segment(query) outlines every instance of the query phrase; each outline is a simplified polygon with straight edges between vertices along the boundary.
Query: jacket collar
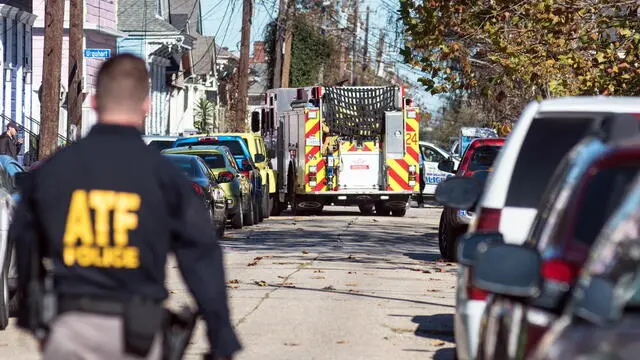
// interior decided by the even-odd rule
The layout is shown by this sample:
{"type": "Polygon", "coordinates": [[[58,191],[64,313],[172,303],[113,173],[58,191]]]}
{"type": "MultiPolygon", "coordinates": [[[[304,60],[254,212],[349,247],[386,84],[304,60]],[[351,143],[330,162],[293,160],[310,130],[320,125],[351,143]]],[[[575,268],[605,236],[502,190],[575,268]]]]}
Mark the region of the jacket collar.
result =
{"type": "Polygon", "coordinates": [[[132,126],[124,126],[120,125],[104,124],[100,123],[93,126],[89,132],[89,136],[96,135],[115,135],[126,136],[139,137],[143,134],[136,128],[132,126]]]}

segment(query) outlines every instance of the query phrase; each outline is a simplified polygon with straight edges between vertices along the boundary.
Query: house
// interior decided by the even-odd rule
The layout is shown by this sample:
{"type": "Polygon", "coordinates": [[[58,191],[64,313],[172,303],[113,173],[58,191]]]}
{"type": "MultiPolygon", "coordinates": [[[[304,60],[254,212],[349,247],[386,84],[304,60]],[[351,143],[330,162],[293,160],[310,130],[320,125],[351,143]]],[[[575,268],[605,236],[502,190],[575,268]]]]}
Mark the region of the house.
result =
{"type": "Polygon", "coordinates": [[[255,41],[253,44],[253,55],[250,59],[249,70],[250,68],[250,79],[248,93],[248,98],[249,114],[258,107],[265,104],[265,96],[268,85],[269,70],[265,53],[265,44],[261,41],[255,41]]]}
{"type": "Polygon", "coordinates": [[[184,80],[184,54],[193,48],[195,40],[186,29],[179,29],[170,23],[170,5],[169,0],[118,0],[118,30],[127,34],[127,38],[119,39],[117,46],[119,53],[132,53],[147,61],[151,77],[151,110],[145,121],[144,133],[150,135],[168,135],[173,132],[169,120],[170,116],[171,88],[172,84],[180,85],[184,80]]]}
{"type": "MultiPolygon", "coordinates": [[[[115,54],[117,40],[127,35],[117,30],[117,2],[113,0],[85,0],[84,7],[84,25],[83,49],[108,49],[111,54],[115,54]]],[[[32,90],[33,106],[31,117],[25,126],[34,133],[39,134],[40,116],[40,104],[38,92],[42,83],[43,75],[45,15],[45,1],[33,0],[33,11],[37,17],[33,26],[33,86],[32,90]]],[[[107,58],[85,58],[82,62],[82,79],[84,100],[82,106],[81,132],[77,135],[85,136],[97,120],[96,114],[90,106],[90,95],[94,95],[97,74],[101,65],[107,58]]],[[[69,61],[69,0],[65,0],[64,31],[62,46],[61,85],[61,95],[66,94],[68,87],[69,61]]],[[[59,141],[64,142],[67,137],[67,115],[66,102],[61,103],[59,126],[59,141]]]]}
{"type": "Polygon", "coordinates": [[[194,38],[194,43],[191,49],[182,54],[181,71],[182,76],[178,76],[169,83],[170,98],[169,131],[171,135],[178,135],[186,131],[211,131],[218,130],[219,124],[217,116],[218,98],[218,85],[215,64],[215,42],[213,37],[204,36],[203,32],[200,0],[171,1],[170,18],[170,24],[179,29],[183,29],[194,38]],[[196,129],[195,123],[196,115],[204,111],[207,119],[206,129],[196,129]],[[206,103],[201,103],[201,99],[206,99],[206,103]]]}
{"type": "Polygon", "coordinates": [[[33,27],[36,17],[32,10],[31,0],[12,0],[11,5],[5,4],[0,4],[0,56],[0,94],[0,123],[4,132],[6,122],[13,120],[22,125],[26,124],[24,119],[31,117],[33,111],[32,104],[33,56],[32,49],[33,27]]]}

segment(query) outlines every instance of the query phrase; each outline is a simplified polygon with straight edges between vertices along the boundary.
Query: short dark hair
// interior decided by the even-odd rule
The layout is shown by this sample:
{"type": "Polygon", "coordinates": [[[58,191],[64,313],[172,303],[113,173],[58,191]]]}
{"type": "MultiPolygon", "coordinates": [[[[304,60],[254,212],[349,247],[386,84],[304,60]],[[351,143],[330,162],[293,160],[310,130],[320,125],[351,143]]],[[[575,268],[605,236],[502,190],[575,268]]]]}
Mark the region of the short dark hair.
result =
{"type": "Polygon", "coordinates": [[[130,54],[118,54],[103,63],[98,73],[96,83],[96,99],[98,111],[100,112],[115,108],[124,109],[137,107],[146,99],[149,94],[149,74],[145,61],[137,56],[130,54]]]}

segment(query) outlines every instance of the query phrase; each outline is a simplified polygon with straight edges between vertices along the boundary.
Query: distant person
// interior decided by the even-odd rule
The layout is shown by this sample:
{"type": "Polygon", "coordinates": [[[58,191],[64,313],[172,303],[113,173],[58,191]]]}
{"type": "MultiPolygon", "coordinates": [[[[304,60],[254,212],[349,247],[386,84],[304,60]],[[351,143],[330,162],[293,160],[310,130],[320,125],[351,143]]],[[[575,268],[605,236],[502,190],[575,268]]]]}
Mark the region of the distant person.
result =
{"type": "Polygon", "coordinates": [[[12,121],[7,124],[7,129],[0,137],[0,155],[7,155],[17,160],[17,156],[20,151],[23,142],[23,138],[18,138],[18,128],[15,122],[12,121]]]}

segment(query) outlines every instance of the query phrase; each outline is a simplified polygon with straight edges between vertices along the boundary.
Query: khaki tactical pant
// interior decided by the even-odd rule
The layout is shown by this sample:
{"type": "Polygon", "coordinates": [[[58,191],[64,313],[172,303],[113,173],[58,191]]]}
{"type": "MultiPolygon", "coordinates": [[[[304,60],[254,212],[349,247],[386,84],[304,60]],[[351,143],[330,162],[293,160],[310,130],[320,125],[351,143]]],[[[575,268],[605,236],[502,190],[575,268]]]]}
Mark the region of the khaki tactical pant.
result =
{"type": "MultiPolygon", "coordinates": [[[[55,320],[51,328],[51,333],[43,351],[43,360],[114,360],[118,359],[125,360],[139,360],[143,358],[124,353],[123,321],[120,317],[79,312],[69,312],[61,315],[55,320]]],[[[160,360],[162,348],[161,336],[157,336],[146,360],[160,360]]]]}

